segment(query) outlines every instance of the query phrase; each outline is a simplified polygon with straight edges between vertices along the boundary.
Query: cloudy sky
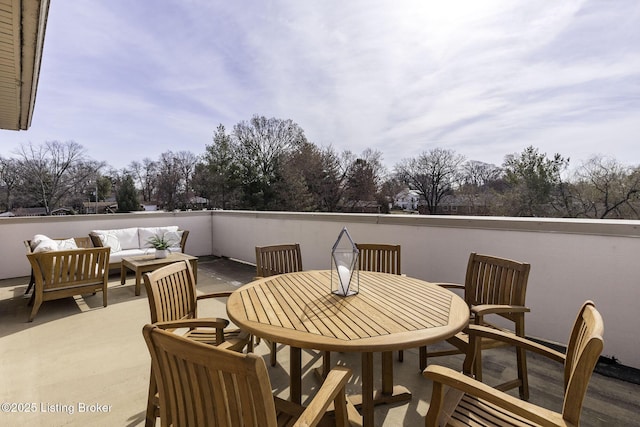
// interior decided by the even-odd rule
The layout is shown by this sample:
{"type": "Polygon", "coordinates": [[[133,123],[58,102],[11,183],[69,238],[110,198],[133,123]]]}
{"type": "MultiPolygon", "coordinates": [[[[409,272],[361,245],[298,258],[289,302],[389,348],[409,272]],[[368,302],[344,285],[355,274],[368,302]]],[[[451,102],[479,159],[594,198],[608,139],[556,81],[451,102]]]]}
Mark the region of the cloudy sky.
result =
{"type": "Polygon", "coordinates": [[[368,147],[381,151],[387,167],[436,147],[452,149],[470,159],[501,165],[505,155],[519,152],[531,144],[549,155],[557,152],[570,159],[573,166],[595,154],[610,155],[627,164],[640,164],[640,4],[637,0],[593,1],[372,1],[144,0],[51,0],[38,93],[32,127],[27,131],[0,131],[0,155],[9,156],[23,143],[39,144],[48,140],[75,141],[86,148],[88,157],[121,169],[134,160],[157,159],[161,152],[186,150],[202,155],[219,123],[228,129],[254,115],[293,120],[303,128],[308,139],[318,145],[359,153],[368,147]]]}

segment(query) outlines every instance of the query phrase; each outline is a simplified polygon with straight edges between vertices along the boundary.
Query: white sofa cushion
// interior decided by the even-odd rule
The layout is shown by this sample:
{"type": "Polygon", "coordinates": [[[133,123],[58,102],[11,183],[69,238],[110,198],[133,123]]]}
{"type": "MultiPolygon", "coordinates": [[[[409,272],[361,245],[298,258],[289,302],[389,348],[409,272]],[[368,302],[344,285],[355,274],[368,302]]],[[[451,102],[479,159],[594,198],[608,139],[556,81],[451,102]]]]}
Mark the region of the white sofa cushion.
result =
{"type": "MultiPolygon", "coordinates": [[[[110,264],[113,263],[121,262],[122,258],[127,257],[139,256],[146,255],[155,255],[155,248],[140,248],[138,249],[131,249],[123,250],[114,254],[112,252],[109,260],[110,264]]],[[[177,249],[172,248],[169,250],[173,253],[180,253],[181,251],[179,248],[177,249]]]]}
{"type": "Polygon", "coordinates": [[[118,249],[111,237],[109,246],[112,248],[112,252],[122,250],[139,248],[138,227],[132,227],[130,228],[103,230],[92,230],[92,232],[98,235],[105,246],[107,246],[103,237],[105,235],[111,235],[116,238],[120,246],[118,249]]]}
{"type": "Polygon", "coordinates": [[[110,264],[114,263],[119,262],[125,257],[138,256],[145,255],[149,255],[154,253],[154,249],[143,249],[137,248],[139,249],[132,249],[122,250],[116,253],[111,253],[109,260],[110,264]]]}
{"type": "Polygon", "coordinates": [[[138,229],[139,243],[139,248],[154,248],[150,242],[150,241],[154,236],[163,237],[170,240],[172,247],[180,247],[181,233],[178,237],[178,226],[167,226],[163,227],[141,227],[138,229]]]}

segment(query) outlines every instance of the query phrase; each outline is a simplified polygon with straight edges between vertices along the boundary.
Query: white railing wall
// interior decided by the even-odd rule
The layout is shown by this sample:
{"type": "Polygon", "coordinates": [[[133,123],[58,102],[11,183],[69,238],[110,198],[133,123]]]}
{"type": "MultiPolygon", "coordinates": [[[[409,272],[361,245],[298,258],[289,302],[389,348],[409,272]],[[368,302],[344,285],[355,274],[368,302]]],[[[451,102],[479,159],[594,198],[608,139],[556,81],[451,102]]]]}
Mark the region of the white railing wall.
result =
{"type": "Polygon", "coordinates": [[[527,294],[527,303],[531,310],[527,317],[527,335],[566,344],[570,327],[581,303],[588,299],[593,300],[603,315],[605,322],[605,355],[617,357],[624,365],[640,368],[640,320],[636,314],[640,300],[640,284],[638,256],[640,252],[640,221],[616,221],[522,218],[300,213],[239,211],[203,211],[195,212],[95,215],[49,218],[8,218],[0,220],[0,230],[6,251],[0,259],[0,278],[26,276],[29,272],[22,242],[37,233],[58,237],[86,235],[91,229],[121,228],[135,226],[177,225],[190,231],[186,251],[194,255],[218,255],[253,263],[255,257],[254,246],[288,242],[300,242],[304,269],[325,269],[329,267],[330,249],[342,227],[346,226],[356,242],[398,243],[402,245],[402,269],[405,274],[431,281],[462,282],[469,254],[474,251],[528,262],[532,265],[527,294]]]}

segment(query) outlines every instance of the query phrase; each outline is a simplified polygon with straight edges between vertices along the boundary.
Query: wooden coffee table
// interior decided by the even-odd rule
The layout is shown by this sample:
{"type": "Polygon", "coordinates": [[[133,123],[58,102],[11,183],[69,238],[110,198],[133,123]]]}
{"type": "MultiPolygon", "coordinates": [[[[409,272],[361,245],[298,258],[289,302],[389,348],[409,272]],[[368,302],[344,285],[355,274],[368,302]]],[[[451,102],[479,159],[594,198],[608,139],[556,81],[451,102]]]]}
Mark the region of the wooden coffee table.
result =
{"type": "Polygon", "coordinates": [[[197,283],[197,268],[198,258],[187,254],[176,252],[177,253],[172,253],[165,258],[157,258],[153,255],[146,255],[122,258],[121,265],[121,284],[124,285],[126,281],[126,270],[128,269],[135,272],[135,295],[140,295],[141,281],[143,273],[151,271],[163,266],[179,261],[185,260],[190,262],[196,283],[197,283]]]}

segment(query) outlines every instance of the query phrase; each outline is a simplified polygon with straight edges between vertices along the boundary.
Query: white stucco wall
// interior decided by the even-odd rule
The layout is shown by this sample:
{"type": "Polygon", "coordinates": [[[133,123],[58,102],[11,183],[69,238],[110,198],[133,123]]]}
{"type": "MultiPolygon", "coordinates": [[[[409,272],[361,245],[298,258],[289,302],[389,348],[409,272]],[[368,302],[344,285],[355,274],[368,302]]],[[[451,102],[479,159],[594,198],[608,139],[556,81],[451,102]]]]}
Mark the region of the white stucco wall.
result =
{"type": "Polygon", "coordinates": [[[640,221],[609,221],[457,217],[353,215],[227,212],[221,212],[213,217],[214,254],[254,262],[254,246],[290,242],[300,242],[304,269],[328,269],[330,264],[330,250],[342,227],[346,226],[356,242],[397,243],[402,244],[402,269],[405,274],[431,281],[463,282],[469,253],[476,252],[516,259],[532,264],[527,293],[527,304],[532,310],[527,316],[526,330],[528,335],[565,344],[579,306],[587,299],[593,300],[605,319],[605,355],[614,356],[626,365],[640,368],[640,321],[636,313],[640,300],[640,284],[638,256],[640,252],[640,221]]]}

